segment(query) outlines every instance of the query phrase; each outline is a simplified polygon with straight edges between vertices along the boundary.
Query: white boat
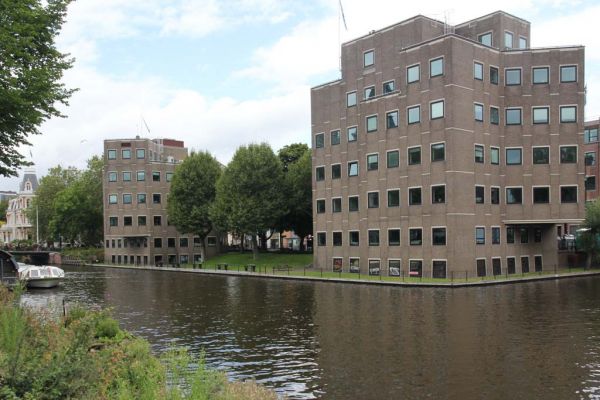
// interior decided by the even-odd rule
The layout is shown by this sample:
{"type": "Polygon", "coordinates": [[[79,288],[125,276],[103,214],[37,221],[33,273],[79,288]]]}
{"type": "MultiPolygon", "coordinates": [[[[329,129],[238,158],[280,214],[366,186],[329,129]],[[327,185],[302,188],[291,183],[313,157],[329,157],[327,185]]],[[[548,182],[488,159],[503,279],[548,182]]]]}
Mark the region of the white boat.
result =
{"type": "Polygon", "coordinates": [[[64,271],[58,267],[50,266],[37,266],[20,263],[18,263],[18,271],[19,279],[25,283],[28,288],[52,288],[58,286],[60,282],[64,277],[64,271]]]}

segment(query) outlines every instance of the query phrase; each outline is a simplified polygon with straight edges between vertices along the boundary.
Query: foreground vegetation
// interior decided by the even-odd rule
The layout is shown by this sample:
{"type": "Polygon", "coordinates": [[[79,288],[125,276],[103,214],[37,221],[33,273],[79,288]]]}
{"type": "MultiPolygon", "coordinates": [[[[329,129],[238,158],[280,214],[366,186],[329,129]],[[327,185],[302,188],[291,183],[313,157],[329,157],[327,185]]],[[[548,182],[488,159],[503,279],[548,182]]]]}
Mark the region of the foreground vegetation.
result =
{"type": "Polygon", "coordinates": [[[224,373],[208,369],[202,358],[194,361],[185,350],[175,349],[168,352],[160,359],[153,356],[147,342],[120,329],[116,321],[103,311],[90,311],[76,308],[63,318],[45,318],[17,305],[19,296],[0,286],[0,399],[61,399],[66,398],[89,399],[199,399],[206,400],[277,399],[276,394],[252,382],[229,383],[224,373]]]}

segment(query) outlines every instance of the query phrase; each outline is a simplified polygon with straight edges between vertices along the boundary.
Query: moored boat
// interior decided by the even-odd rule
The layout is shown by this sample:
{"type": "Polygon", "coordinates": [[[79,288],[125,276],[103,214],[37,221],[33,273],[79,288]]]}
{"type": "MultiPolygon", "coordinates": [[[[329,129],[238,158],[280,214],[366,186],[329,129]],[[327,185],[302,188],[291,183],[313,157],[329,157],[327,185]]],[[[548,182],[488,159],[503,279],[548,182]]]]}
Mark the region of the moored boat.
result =
{"type": "Polygon", "coordinates": [[[52,288],[58,286],[60,282],[64,277],[64,271],[58,267],[50,266],[37,266],[18,263],[18,271],[19,279],[26,284],[27,288],[52,288]]]}

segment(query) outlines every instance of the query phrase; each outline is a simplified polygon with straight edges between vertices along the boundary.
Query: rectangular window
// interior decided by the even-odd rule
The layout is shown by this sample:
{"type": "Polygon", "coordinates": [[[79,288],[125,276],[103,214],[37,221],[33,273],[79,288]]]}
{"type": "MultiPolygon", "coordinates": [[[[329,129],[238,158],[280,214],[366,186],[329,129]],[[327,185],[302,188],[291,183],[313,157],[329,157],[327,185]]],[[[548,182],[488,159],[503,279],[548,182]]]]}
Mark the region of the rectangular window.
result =
{"type": "Polygon", "coordinates": [[[395,81],[391,80],[393,81],[388,81],[383,83],[383,94],[388,94],[394,92],[395,88],[395,81]]]}
{"type": "Polygon", "coordinates": [[[379,230],[368,230],[368,245],[371,246],[379,246],[380,242],[379,235],[379,230]]]}
{"type": "Polygon", "coordinates": [[[377,115],[371,115],[373,116],[369,116],[366,118],[366,122],[367,132],[373,132],[377,130],[377,115]]]}
{"type": "Polygon", "coordinates": [[[324,166],[320,166],[315,168],[315,173],[316,181],[321,181],[325,180],[325,168],[324,166]]]}
{"type": "Polygon", "coordinates": [[[529,273],[529,257],[527,256],[521,256],[521,263],[522,273],[529,273]]]}
{"type": "Polygon", "coordinates": [[[442,75],[444,74],[444,59],[440,57],[441,58],[433,59],[435,60],[430,60],[430,78],[442,75]]]}
{"type": "Polygon", "coordinates": [[[394,276],[398,277],[401,276],[401,261],[399,260],[390,260],[392,259],[388,260],[388,268],[389,272],[388,275],[390,276],[394,276]]]}
{"type": "Polygon", "coordinates": [[[421,146],[417,147],[408,148],[408,165],[417,165],[421,163],[421,146]]]}
{"type": "Polygon", "coordinates": [[[407,84],[418,82],[420,79],[420,66],[419,64],[407,67],[407,84]]]}
{"type": "Polygon", "coordinates": [[[112,227],[117,227],[118,225],[118,217],[114,216],[115,217],[109,217],[109,225],[112,227]]]}
{"type": "Polygon", "coordinates": [[[431,161],[433,162],[440,161],[444,161],[445,159],[445,143],[438,143],[434,144],[431,144],[431,161]]]}
{"type": "Polygon", "coordinates": [[[116,182],[117,180],[117,172],[109,172],[108,175],[108,181],[111,182],[116,182]]]}
{"type": "Polygon", "coordinates": [[[522,110],[519,108],[508,108],[505,110],[506,114],[506,125],[521,125],[522,121],[521,114],[522,116],[522,110]]]}
{"type": "Polygon", "coordinates": [[[593,191],[596,190],[596,180],[595,176],[587,176],[585,179],[585,190],[589,191],[593,191]]]}
{"type": "Polygon", "coordinates": [[[162,238],[154,238],[154,247],[157,248],[161,248],[162,246],[162,238]]]}
{"type": "Polygon", "coordinates": [[[482,145],[475,145],[474,150],[475,162],[478,163],[484,163],[484,146],[482,145]]]}
{"type": "Polygon", "coordinates": [[[117,151],[112,149],[107,151],[108,154],[107,155],[108,160],[115,160],[117,157],[117,151]]]}
{"type": "Polygon", "coordinates": [[[563,123],[572,123],[577,121],[577,107],[575,106],[561,106],[560,109],[560,122],[563,123]]]}
{"type": "Polygon", "coordinates": [[[138,226],[146,226],[146,216],[138,216],[137,218],[137,222],[138,226]]]}
{"type": "Polygon", "coordinates": [[[514,243],[515,239],[515,228],[511,226],[510,226],[506,228],[506,239],[507,243],[511,244],[514,243]]]}
{"type": "Polygon", "coordinates": [[[411,246],[422,245],[422,228],[410,228],[409,231],[409,243],[411,246]]]}
{"type": "Polygon", "coordinates": [[[373,86],[369,86],[364,89],[364,100],[367,100],[371,98],[375,97],[375,87],[373,86]]]}
{"type": "Polygon", "coordinates": [[[348,208],[350,212],[354,212],[359,210],[359,197],[357,196],[350,196],[348,199],[348,208]]]}
{"type": "Polygon", "coordinates": [[[418,277],[416,278],[422,277],[422,267],[423,261],[421,260],[409,260],[409,277],[418,277]]]}
{"type": "Polygon", "coordinates": [[[527,47],[527,39],[523,37],[519,37],[519,49],[526,49],[527,47]]]}
{"type": "Polygon", "coordinates": [[[375,51],[371,50],[363,53],[363,63],[364,67],[368,67],[373,65],[374,63],[374,52],[375,51]]]}
{"type": "Polygon", "coordinates": [[[577,161],[577,146],[561,146],[560,149],[560,163],[576,163],[577,161]]]}
{"type": "Polygon", "coordinates": [[[160,172],[156,171],[153,171],[152,174],[153,182],[160,182],[160,172]]]}
{"type": "Polygon", "coordinates": [[[533,164],[549,164],[549,154],[550,148],[548,147],[533,147],[532,150],[533,160],[533,164]]]}
{"type": "Polygon", "coordinates": [[[348,162],[348,176],[358,176],[359,172],[359,168],[358,163],[357,161],[351,161],[353,162],[348,162]]]}
{"type": "Polygon", "coordinates": [[[574,66],[561,66],[560,69],[560,79],[561,83],[576,82],[577,80],[577,66],[572,65],[574,66]]]}
{"type": "Polygon", "coordinates": [[[592,128],[588,129],[584,129],[584,139],[585,143],[593,143],[598,142],[598,128],[592,128]]]}
{"type": "Polygon", "coordinates": [[[123,149],[122,152],[122,159],[131,159],[131,150],[129,149],[123,149]]]}
{"type": "Polygon", "coordinates": [[[349,261],[349,272],[352,273],[359,273],[360,271],[360,259],[358,258],[350,258],[349,261]]]}
{"type": "Polygon", "coordinates": [[[422,205],[422,200],[421,189],[420,187],[418,188],[409,188],[409,205],[422,205]]]}
{"type": "Polygon", "coordinates": [[[153,200],[153,204],[160,204],[161,202],[161,194],[159,193],[154,193],[152,196],[153,200]]]}
{"type": "Polygon", "coordinates": [[[317,214],[321,214],[326,212],[326,208],[325,201],[324,199],[317,199],[316,202],[316,212],[317,214]]]}
{"type": "Polygon", "coordinates": [[[407,118],[408,124],[412,124],[419,123],[420,121],[420,106],[412,106],[414,107],[409,107],[407,110],[407,118]]]}
{"type": "Polygon", "coordinates": [[[500,227],[492,227],[492,244],[500,244],[500,227]]]}
{"type": "Polygon", "coordinates": [[[577,201],[577,193],[578,187],[576,186],[563,186],[560,188],[561,198],[561,203],[576,203],[577,201]]]}
{"type": "Polygon", "coordinates": [[[379,208],[379,193],[377,192],[370,192],[366,195],[368,195],[368,208],[379,208]]]}
{"type": "Polygon", "coordinates": [[[386,125],[387,129],[395,128],[398,127],[398,111],[394,111],[386,113],[386,125]]]}
{"type": "Polygon", "coordinates": [[[492,45],[492,33],[490,32],[488,33],[482,34],[478,36],[478,41],[484,45],[491,47],[492,45]]]}
{"type": "Polygon", "coordinates": [[[500,204],[500,188],[498,187],[491,187],[490,195],[491,203],[492,204],[496,204],[494,205],[500,204]]]}
{"type": "Polygon", "coordinates": [[[347,107],[349,107],[356,106],[357,102],[357,100],[356,91],[352,91],[347,93],[347,107]]]}
{"type": "Polygon", "coordinates": [[[123,204],[132,204],[132,195],[130,194],[123,194],[123,204]]]}
{"type": "Polygon", "coordinates": [[[594,152],[586,152],[585,155],[585,165],[588,166],[592,166],[596,164],[596,153],[594,152]]]}
{"type": "Polygon", "coordinates": [[[431,199],[433,204],[441,204],[445,203],[445,185],[433,185],[435,186],[431,186],[431,195],[432,199],[431,199]]]}
{"type": "Polygon", "coordinates": [[[444,101],[443,100],[430,103],[430,119],[432,120],[445,117],[444,116],[444,101]]]}
{"type": "Polygon", "coordinates": [[[320,246],[326,246],[326,233],[324,232],[317,232],[317,245],[320,246]]]}
{"type": "Polygon", "coordinates": [[[145,157],[145,149],[136,149],[136,158],[139,159],[144,159],[145,157]]]}
{"type": "Polygon", "coordinates": [[[510,188],[506,188],[506,203],[509,204],[522,204],[522,188],[512,188],[508,187],[510,188]]]}
{"type": "Polygon", "coordinates": [[[381,272],[380,264],[380,260],[369,260],[368,263],[368,271],[369,275],[374,276],[380,276],[381,272]]]}
{"type": "Polygon", "coordinates": [[[510,68],[512,69],[507,68],[506,70],[505,68],[505,84],[506,86],[517,85],[521,85],[521,69],[519,68],[510,68]]]}
{"type": "Polygon", "coordinates": [[[370,171],[378,170],[378,154],[371,154],[367,155],[367,170],[370,171]]]}
{"type": "Polygon", "coordinates": [[[490,123],[496,125],[500,124],[499,123],[499,109],[496,107],[490,107],[490,123]]]}
{"type": "Polygon", "coordinates": [[[534,187],[532,188],[533,194],[533,203],[536,204],[548,204],[550,201],[550,188],[548,187],[534,187]]]}
{"type": "Polygon", "coordinates": [[[483,186],[475,186],[475,203],[478,204],[484,204],[485,196],[485,187],[483,186]]]}
{"type": "Polygon", "coordinates": [[[333,198],[332,201],[332,212],[334,213],[338,213],[342,212],[342,199],[340,198],[333,198]]]}
{"type": "Polygon", "coordinates": [[[161,226],[162,224],[162,217],[160,216],[153,216],[153,222],[154,226],[161,226]]]}
{"type": "Polygon", "coordinates": [[[333,232],[332,235],[332,242],[333,246],[342,246],[342,232],[333,232]]]}
{"type": "Polygon", "coordinates": [[[528,236],[529,238],[529,229],[526,227],[521,227],[520,229],[519,227],[520,238],[520,242],[525,244],[526,243],[530,242],[529,241],[528,236]]]}
{"type": "Polygon", "coordinates": [[[335,130],[330,132],[330,141],[331,145],[339,145],[341,137],[340,136],[340,132],[339,130],[335,130]]]}
{"type": "Polygon", "coordinates": [[[490,83],[497,85],[498,85],[499,81],[499,71],[497,67],[490,67],[490,83]]]}
{"type": "Polygon", "coordinates": [[[533,84],[545,84],[549,83],[549,67],[534,67],[532,70],[532,80],[533,84]]]}
{"type": "Polygon", "coordinates": [[[515,257],[507,257],[507,273],[510,274],[515,274],[516,272],[516,262],[515,257]]]}
{"type": "Polygon", "coordinates": [[[387,206],[390,207],[399,207],[400,203],[400,190],[398,189],[394,189],[392,190],[388,190],[387,195],[387,206]]]}
{"type": "Polygon", "coordinates": [[[352,142],[357,140],[357,127],[349,127],[348,129],[347,127],[348,142],[352,142]]]}
{"type": "Polygon", "coordinates": [[[483,122],[484,118],[484,108],[482,104],[479,104],[475,103],[474,106],[474,120],[479,122],[483,122]]]}
{"type": "Polygon", "coordinates": [[[504,43],[505,47],[510,49],[513,48],[513,35],[511,32],[505,31],[504,36],[504,43]]]}
{"type": "Polygon", "coordinates": [[[399,246],[400,244],[400,229],[388,229],[388,245],[391,246],[399,246]]]}
{"type": "Polygon", "coordinates": [[[476,244],[485,244],[485,228],[483,227],[476,227],[476,244]]]}
{"type": "Polygon", "coordinates": [[[324,146],[324,133],[320,133],[315,135],[315,147],[318,148],[323,148],[324,146]]]}
{"type": "Polygon", "coordinates": [[[340,179],[341,177],[341,164],[334,164],[332,165],[331,166],[331,178],[334,179],[340,179]]]}
{"type": "Polygon", "coordinates": [[[547,107],[534,107],[532,110],[533,124],[548,124],[549,122],[549,108],[547,107]]]}
{"type": "Polygon", "coordinates": [[[123,220],[124,226],[132,226],[132,216],[124,216],[123,220]]]}
{"type": "Polygon", "coordinates": [[[117,204],[117,195],[115,194],[110,194],[108,198],[109,200],[109,204],[117,204]]]}
{"type": "Polygon", "coordinates": [[[349,231],[349,245],[352,246],[359,246],[359,239],[360,241],[359,235],[359,231],[349,231]]]}
{"type": "Polygon", "coordinates": [[[479,80],[483,80],[483,64],[482,64],[478,62],[474,62],[474,70],[473,68],[474,79],[479,80]]]}
{"type": "Polygon", "coordinates": [[[388,151],[387,154],[387,168],[395,168],[399,166],[399,151],[395,150],[396,151],[388,151]]]}
{"type": "Polygon", "coordinates": [[[507,148],[506,151],[506,164],[509,165],[521,165],[522,163],[522,149],[520,148],[507,148]]]}
{"type": "Polygon", "coordinates": [[[433,228],[432,229],[432,245],[445,246],[446,244],[446,228],[442,227],[435,227],[433,228]]]}
{"type": "Polygon", "coordinates": [[[130,171],[126,171],[122,173],[122,178],[124,182],[128,182],[131,181],[131,173],[130,171]]]}
{"type": "Polygon", "coordinates": [[[137,181],[145,181],[145,171],[137,171],[136,177],[137,181]]]}
{"type": "Polygon", "coordinates": [[[496,147],[491,147],[490,150],[490,163],[493,165],[498,165],[500,161],[499,159],[500,157],[500,149],[496,147]]]}
{"type": "Polygon", "coordinates": [[[494,276],[502,275],[501,274],[501,259],[499,258],[492,258],[492,272],[494,276]]]}
{"type": "Polygon", "coordinates": [[[137,196],[137,203],[140,204],[145,204],[146,202],[146,194],[144,193],[138,193],[137,196]]]}

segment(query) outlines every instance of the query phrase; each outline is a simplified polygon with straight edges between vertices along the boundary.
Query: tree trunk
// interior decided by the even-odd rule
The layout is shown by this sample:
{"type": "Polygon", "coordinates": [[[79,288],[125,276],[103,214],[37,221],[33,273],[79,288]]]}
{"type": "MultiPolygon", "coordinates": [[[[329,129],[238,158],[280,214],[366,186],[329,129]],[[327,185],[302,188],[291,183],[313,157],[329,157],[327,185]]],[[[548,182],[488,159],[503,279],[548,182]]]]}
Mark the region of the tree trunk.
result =
{"type": "Polygon", "coordinates": [[[206,261],[206,248],[205,237],[203,238],[201,238],[201,244],[200,248],[202,263],[205,263],[206,261]]]}
{"type": "Polygon", "coordinates": [[[260,233],[261,244],[260,242],[260,244],[261,250],[266,251],[267,249],[267,237],[265,233],[260,233]]]}
{"type": "Polygon", "coordinates": [[[304,250],[305,252],[305,247],[304,242],[305,236],[300,236],[299,235],[300,239],[299,251],[303,252],[304,250]]]}
{"type": "Polygon", "coordinates": [[[253,259],[256,260],[258,259],[258,252],[259,252],[257,240],[257,236],[258,235],[254,234],[252,236],[252,247],[253,255],[253,259]]]}

